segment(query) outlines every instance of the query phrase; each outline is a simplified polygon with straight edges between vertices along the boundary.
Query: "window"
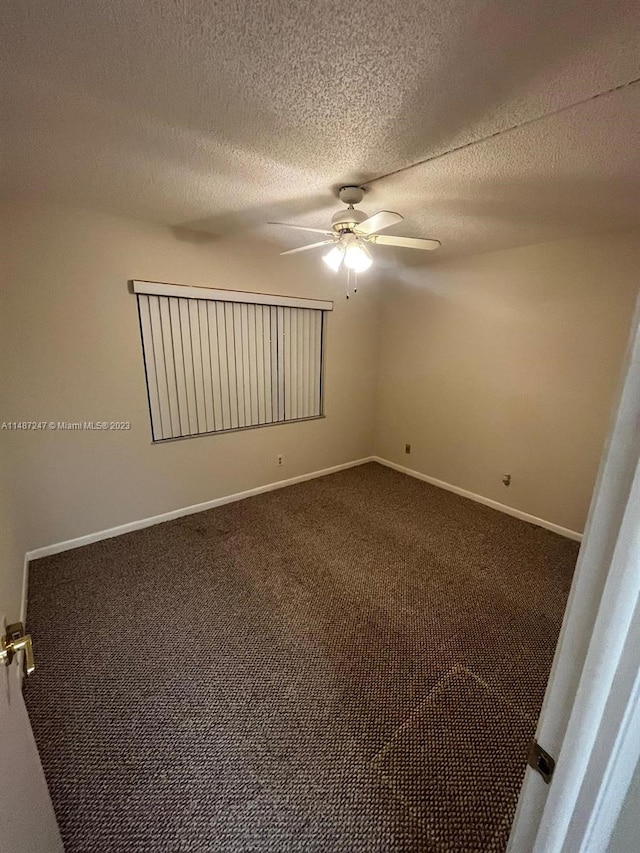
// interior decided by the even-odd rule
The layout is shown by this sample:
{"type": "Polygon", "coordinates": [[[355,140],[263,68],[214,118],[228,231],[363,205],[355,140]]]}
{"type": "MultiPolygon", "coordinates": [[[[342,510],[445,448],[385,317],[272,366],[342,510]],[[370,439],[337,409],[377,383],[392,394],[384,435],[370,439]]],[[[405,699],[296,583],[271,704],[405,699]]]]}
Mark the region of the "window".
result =
{"type": "Polygon", "coordinates": [[[325,313],[333,308],[332,302],[148,282],[134,281],[133,288],[137,297],[153,442],[323,417],[323,346],[325,313]]]}

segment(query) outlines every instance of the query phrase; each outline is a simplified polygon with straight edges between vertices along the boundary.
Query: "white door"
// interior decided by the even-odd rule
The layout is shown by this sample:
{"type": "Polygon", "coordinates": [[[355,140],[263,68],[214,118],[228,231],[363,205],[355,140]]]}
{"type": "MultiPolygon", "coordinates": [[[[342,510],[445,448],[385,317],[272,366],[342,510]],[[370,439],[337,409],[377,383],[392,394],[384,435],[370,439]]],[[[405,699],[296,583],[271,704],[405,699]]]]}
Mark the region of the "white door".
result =
{"type": "MultiPolygon", "coordinates": [[[[20,668],[23,664],[21,651],[8,667],[0,663],[0,849],[4,853],[59,853],[63,848],[46,782],[22,695],[20,668]]],[[[4,633],[6,622],[16,621],[18,613],[7,620],[7,615],[0,612],[0,631],[4,633]]],[[[4,590],[0,588],[0,600],[5,600],[4,590]]]]}
{"type": "Polygon", "coordinates": [[[640,719],[640,540],[640,299],[634,318],[622,388],[604,452],[535,740],[558,761],[549,786],[535,770],[527,768],[508,848],[511,853],[600,853],[605,850],[640,754],[640,726],[631,722],[640,719]]]}

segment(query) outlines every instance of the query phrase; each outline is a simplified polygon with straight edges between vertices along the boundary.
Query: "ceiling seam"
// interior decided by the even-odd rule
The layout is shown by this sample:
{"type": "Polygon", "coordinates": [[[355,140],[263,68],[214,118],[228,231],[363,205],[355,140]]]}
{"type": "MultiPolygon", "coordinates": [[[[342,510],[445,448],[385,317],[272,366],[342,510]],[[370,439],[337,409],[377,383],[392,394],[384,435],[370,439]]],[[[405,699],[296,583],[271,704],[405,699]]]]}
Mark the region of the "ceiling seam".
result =
{"type": "Polygon", "coordinates": [[[565,112],[634,85],[640,83],[640,76],[631,80],[595,94],[583,99],[549,112],[510,126],[483,137],[464,143],[402,167],[385,174],[377,176],[364,182],[361,186],[366,187],[373,183],[435,161],[491,139],[496,138],[515,130],[523,128],[542,120],[565,112]]]}

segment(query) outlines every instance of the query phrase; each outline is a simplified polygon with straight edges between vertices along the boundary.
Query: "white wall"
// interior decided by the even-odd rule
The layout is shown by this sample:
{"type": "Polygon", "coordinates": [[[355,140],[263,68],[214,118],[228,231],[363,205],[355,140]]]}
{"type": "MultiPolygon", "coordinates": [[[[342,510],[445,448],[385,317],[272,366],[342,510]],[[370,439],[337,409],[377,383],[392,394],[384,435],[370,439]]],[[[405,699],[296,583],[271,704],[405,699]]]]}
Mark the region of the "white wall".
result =
{"type": "Polygon", "coordinates": [[[46,205],[22,204],[2,208],[3,262],[7,266],[2,295],[2,377],[0,421],[62,421],[109,420],[130,421],[133,429],[125,432],[0,432],[4,502],[2,559],[7,616],[18,614],[22,563],[25,551],[362,457],[371,452],[373,429],[378,311],[374,282],[360,288],[357,298],[345,302],[343,284],[312,257],[278,257],[278,246],[213,238],[110,215],[46,205]],[[304,296],[336,300],[327,324],[325,419],[152,445],[136,303],[126,283],[133,278],[304,296]],[[284,467],[276,468],[276,455],[284,453],[284,467]]]}
{"type": "Polygon", "coordinates": [[[383,290],[375,454],[464,489],[567,528],[582,532],[617,386],[639,284],[640,236],[637,230],[544,244],[447,261],[431,262],[428,267],[409,269],[387,281],[383,290]],[[500,482],[507,471],[513,477],[509,488],[500,482]],[[404,455],[404,443],[412,444],[411,456],[404,455]]]}

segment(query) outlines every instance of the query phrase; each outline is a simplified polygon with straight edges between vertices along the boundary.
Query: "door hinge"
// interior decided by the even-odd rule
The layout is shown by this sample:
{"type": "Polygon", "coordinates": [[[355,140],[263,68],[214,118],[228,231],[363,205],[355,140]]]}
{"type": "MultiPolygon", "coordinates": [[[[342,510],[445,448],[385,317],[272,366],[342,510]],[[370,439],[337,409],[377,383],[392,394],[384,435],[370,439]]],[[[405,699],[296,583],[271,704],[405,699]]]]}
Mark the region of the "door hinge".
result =
{"type": "Polygon", "coordinates": [[[553,775],[555,767],[555,759],[540,746],[534,738],[530,743],[527,757],[528,765],[539,772],[545,782],[549,784],[553,775]]]}

